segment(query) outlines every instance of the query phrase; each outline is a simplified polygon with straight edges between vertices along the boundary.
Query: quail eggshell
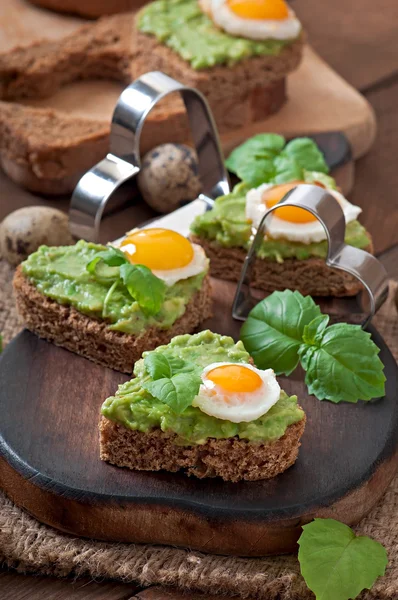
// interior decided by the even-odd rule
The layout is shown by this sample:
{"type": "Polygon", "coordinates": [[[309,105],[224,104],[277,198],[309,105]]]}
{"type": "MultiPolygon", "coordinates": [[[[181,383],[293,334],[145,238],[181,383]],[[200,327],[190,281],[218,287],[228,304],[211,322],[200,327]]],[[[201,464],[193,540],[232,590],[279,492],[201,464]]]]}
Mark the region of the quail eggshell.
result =
{"type": "Polygon", "coordinates": [[[201,190],[201,184],[198,173],[198,164],[196,154],[193,149],[186,145],[167,143],[153,149],[145,155],[137,180],[140,191],[147,204],[159,212],[167,213],[177,209],[186,202],[197,198],[201,190]]]}
{"type": "Polygon", "coordinates": [[[59,210],[47,207],[37,206],[32,206],[19,209],[9,214],[3,221],[0,226],[0,253],[10,264],[16,265],[26,259],[28,255],[37,250],[39,246],[43,245],[54,246],[74,244],[74,241],[69,231],[68,222],[68,216],[59,210]]]}

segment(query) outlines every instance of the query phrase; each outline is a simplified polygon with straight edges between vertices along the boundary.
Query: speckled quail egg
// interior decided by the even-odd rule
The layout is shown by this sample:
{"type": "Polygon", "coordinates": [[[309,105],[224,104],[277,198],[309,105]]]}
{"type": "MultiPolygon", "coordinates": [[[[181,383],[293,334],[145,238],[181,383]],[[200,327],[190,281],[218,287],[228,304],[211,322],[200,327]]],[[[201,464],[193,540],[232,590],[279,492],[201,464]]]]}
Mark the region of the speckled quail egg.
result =
{"type": "Polygon", "coordinates": [[[39,246],[43,245],[56,246],[73,244],[74,241],[69,231],[68,224],[68,216],[59,210],[47,207],[39,206],[32,206],[19,209],[9,214],[3,221],[0,226],[0,253],[10,264],[16,265],[26,259],[28,255],[37,250],[39,246]]]}
{"type": "Polygon", "coordinates": [[[141,194],[150,207],[162,213],[167,213],[177,209],[186,202],[196,199],[201,190],[201,184],[198,173],[198,164],[196,155],[193,149],[183,144],[166,143],[156,147],[146,154],[143,160],[141,170],[138,175],[137,181],[141,194]]]}

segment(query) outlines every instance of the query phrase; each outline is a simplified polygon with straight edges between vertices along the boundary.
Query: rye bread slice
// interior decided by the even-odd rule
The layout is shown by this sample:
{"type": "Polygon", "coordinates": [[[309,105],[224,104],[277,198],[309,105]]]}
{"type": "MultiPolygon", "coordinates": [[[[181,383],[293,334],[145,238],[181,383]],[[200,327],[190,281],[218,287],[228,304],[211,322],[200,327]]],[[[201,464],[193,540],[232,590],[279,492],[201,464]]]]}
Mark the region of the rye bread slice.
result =
{"type": "MultiPolygon", "coordinates": [[[[343,271],[328,267],[323,259],[313,257],[305,260],[285,259],[282,264],[275,261],[257,258],[254,265],[251,282],[253,288],[269,292],[286,289],[297,290],[303,295],[340,297],[356,295],[363,288],[355,277],[343,271]]],[[[239,281],[242,268],[247,253],[245,249],[237,247],[226,248],[211,240],[192,235],[189,237],[193,242],[202,246],[210,260],[210,272],[213,277],[233,281],[239,281]]],[[[366,251],[373,252],[372,242],[366,251]]]]}
{"type": "Polygon", "coordinates": [[[167,344],[176,335],[193,332],[203,320],[211,316],[211,289],[209,276],[205,277],[201,289],[194,294],[187,306],[184,314],[169,328],[164,330],[154,327],[149,328],[136,335],[110,330],[106,322],[91,318],[77,311],[73,307],[62,305],[40,293],[34,285],[23,275],[21,265],[16,270],[13,283],[16,306],[28,329],[40,337],[102,365],[126,373],[131,373],[135,362],[139,359],[144,351],[154,349],[160,345],[167,344]]]}
{"type": "MultiPolygon", "coordinates": [[[[223,65],[218,65],[211,68],[195,70],[173,50],[157,40],[155,36],[142,33],[135,24],[133,29],[134,51],[134,75],[138,76],[148,71],[159,70],[189,86],[196,88],[205,95],[213,109],[221,102],[234,100],[234,105],[242,105],[247,98],[252,98],[254,93],[261,97],[261,90],[266,90],[285,79],[287,75],[293,71],[299,66],[302,56],[304,39],[303,35],[291,44],[283,48],[280,54],[276,56],[268,55],[251,57],[242,60],[231,66],[223,65]]],[[[258,114],[258,119],[264,119],[270,114],[265,106],[263,114],[258,114]]]]}
{"type": "MultiPolygon", "coordinates": [[[[54,195],[70,193],[82,175],[106,155],[109,149],[110,116],[103,120],[84,119],[56,110],[26,106],[30,99],[47,98],[69,83],[79,80],[112,79],[126,85],[137,76],[133,34],[134,15],[131,13],[106,17],[83,26],[64,38],[54,41],[44,40],[0,54],[0,165],[13,181],[34,192],[54,195]]],[[[247,93],[233,94],[222,101],[211,102],[216,122],[221,133],[239,129],[277,111],[286,100],[284,77],[256,88],[247,93]]],[[[143,131],[141,154],[160,144],[168,142],[185,143],[191,139],[184,104],[177,93],[162,100],[149,115],[143,131]]]]}
{"type": "Polygon", "coordinates": [[[281,473],[294,464],[297,458],[300,442],[305,426],[305,417],[300,421],[288,427],[283,437],[273,442],[255,443],[237,438],[219,439],[209,438],[205,444],[188,446],[180,446],[175,443],[176,434],[155,429],[146,433],[131,430],[102,416],[99,424],[100,434],[100,455],[101,459],[117,466],[137,470],[147,470],[151,471],[166,470],[172,472],[182,471],[199,478],[220,476],[224,481],[236,482],[242,480],[253,481],[272,478],[281,473]]]}

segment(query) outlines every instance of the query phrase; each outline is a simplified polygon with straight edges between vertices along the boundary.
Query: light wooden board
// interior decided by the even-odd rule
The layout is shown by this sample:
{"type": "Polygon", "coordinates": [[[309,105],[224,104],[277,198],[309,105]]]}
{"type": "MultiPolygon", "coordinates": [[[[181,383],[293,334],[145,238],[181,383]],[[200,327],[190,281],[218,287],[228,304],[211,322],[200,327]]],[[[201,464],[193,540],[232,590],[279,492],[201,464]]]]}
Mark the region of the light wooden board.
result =
{"type": "MultiPolygon", "coordinates": [[[[288,92],[289,100],[279,113],[266,120],[222,136],[224,148],[228,150],[253,134],[263,131],[273,131],[292,136],[336,130],[346,134],[352,145],[354,157],[359,157],[368,151],[374,140],[376,129],[373,111],[365,98],[331,69],[311,48],[307,47],[304,54],[304,59],[299,69],[288,78],[288,92]]],[[[64,16],[37,8],[22,0],[3,0],[0,4],[0,51],[6,51],[17,45],[27,45],[37,40],[45,38],[57,39],[74,31],[85,21],[77,18],[64,16]]],[[[72,115],[110,121],[114,106],[123,86],[112,82],[77,82],[67,86],[49,99],[27,100],[27,104],[38,107],[51,107],[72,115]]]]}

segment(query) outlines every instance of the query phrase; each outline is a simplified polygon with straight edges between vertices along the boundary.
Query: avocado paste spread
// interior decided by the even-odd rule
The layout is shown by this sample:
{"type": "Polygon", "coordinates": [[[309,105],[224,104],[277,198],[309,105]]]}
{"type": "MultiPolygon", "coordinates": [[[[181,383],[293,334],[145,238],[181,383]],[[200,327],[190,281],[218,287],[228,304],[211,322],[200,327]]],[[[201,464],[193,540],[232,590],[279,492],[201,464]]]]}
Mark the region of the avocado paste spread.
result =
{"type": "MultiPolygon", "coordinates": [[[[248,249],[250,245],[251,225],[245,216],[246,192],[244,185],[238,184],[232,193],[218,198],[211,210],[197,217],[191,225],[191,232],[200,237],[215,241],[223,247],[240,247],[248,249]]],[[[313,257],[326,258],[328,245],[326,240],[307,244],[280,239],[266,238],[262,243],[257,253],[260,258],[282,263],[285,259],[292,258],[303,260],[313,257]]],[[[371,242],[365,228],[355,219],[346,225],[345,243],[358,248],[366,248],[371,242]]]]}
{"type": "Polygon", "coordinates": [[[138,28],[142,33],[154,35],[158,40],[172,49],[191,65],[193,69],[199,70],[225,64],[230,65],[246,58],[261,55],[279,55],[285,46],[290,44],[295,40],[277,40],[273,39],[258,41],[232,36],[218,29],[208,16],[202,12],[197,0],[156,0],[143,8],[140,12],[138,18],[138,28]]]}
{"type": "Polygon", "coordinates": [[[166,289],[165,300],[159,312],[151,316],[146,316],[120,280],[115,289],[109,294],[110,289],[119,277],[119,267],[112,267],[114,276],[109,276],[109,270],[106,277],[90,274],[85,268],[98,252],[106,250],[105,246],[79,240],[74,246],[54,247],[42,246],[22,264],[23,273],[35,286],[39,292],[61,304],[72,306],[85,315],[107,321],[109,325],[109,329],[134,334],[152,326],[163,329],[169,328],[185,311],[186,306],[195,292],[200,289],[206,271],[195,276],[180,281],[166,289]]]}
{"type": "MultiPolygon", "coordinates": [[[[234,423],[207,415],[198,408],[191,406],[185,409],[181,415],[177,416],[168,405],[158,400],[142,387],[142,383],[151,379],[142,359],[135,364],[134,371],[135,378],[121,385],[115,395],[105,400],[101,412],[106,418],[120,423],[130,429],[146,432],[154,428],[160,428],[163,432],[170,431],[178,435],[178,443],[182,445],[203,444],[210,438],[221,439],[237,437],[255,442],[273,441],[283,436],[288,426],[301,420],[305,413],[298,407],[296,395],[289,397],[283,390],[277,403],[263,416],[252,422],[234,423]]],[[[241,341],[235,344],[232,338],[206,331],[197,334],[176,336],[168,345],[158,347],[154,352],[163,354],[169,358],[176,357],[195,363],[199,373],[208,365],[217,362],[248,363],[250,358],[241,341]]],[[[143,356],[151,354],[147,351],[143,356]]]]}

